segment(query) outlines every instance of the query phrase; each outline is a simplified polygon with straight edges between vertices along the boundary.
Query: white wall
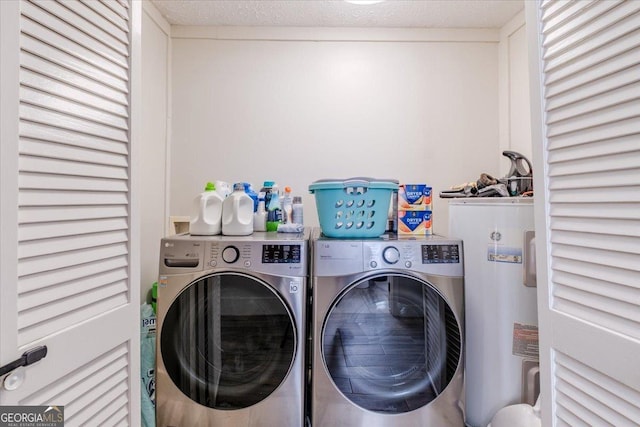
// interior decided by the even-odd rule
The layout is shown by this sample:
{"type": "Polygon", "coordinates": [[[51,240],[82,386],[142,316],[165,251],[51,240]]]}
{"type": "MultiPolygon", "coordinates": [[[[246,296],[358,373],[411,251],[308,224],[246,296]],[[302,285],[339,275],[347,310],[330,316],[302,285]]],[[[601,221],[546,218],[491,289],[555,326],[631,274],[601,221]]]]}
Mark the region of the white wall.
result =
{"type": "MultiPolygon", "coordinates": [[[[376,32],[351,30],[349,34],[318,41],[302,39],[296,29],[278,29],[278,41],[253,29],[248,35],[237,29],[228,40],[218,36],[222,30],[181,29],[172,27],[172,138],[170,182],[170,215],[188,215],[192,200],[207,180],[249,181],[259,188],[265,179],[276,180],[281,186],[290,185],[294,193],[303,195],[307,225],[318,225],[314,199],[306,189],[316,179],[365,176],[398,178],[401,182],[425,182],[432,185],[436,193],[460,182],[475,180],[482,172],[497,173],[499,165],[498,86],[498,32],[449,31],[414,33],[400,41],[386,41],[387,29],[378,42],[376,32]]],[[[448,222],[447,201],[434,197],[434,231],[446,235],[448,222]]]]}
{"type": "Polygon", "coordinates": [[[530,107],[528,57],[524,11],[517,15],[500,30],[500,66],[499,70],[500,110],[500,177],[504,176],[509,172],[510,162],[501,153],[505,150],[515,151],[523,155],[532,163],[532,149],[530,107]]]}
{"type": "Polygon", "coordinates": [[[170,27],[150,2],[143,2],[142,37],[142,132],[140,156],[141,202],[141,283],[141,301],[146,301],[152,283],[157,280],[160,240],[165,234],[167,211],[168,189],[166,184],[167,176],[167,158],[168,99],[170,27]]]}

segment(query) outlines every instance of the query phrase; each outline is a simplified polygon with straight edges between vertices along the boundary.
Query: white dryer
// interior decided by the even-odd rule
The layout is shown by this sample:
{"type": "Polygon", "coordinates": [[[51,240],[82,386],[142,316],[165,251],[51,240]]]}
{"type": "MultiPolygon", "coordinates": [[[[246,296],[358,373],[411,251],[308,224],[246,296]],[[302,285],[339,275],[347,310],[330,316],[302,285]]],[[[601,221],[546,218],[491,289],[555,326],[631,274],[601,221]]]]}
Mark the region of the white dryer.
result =
{"type": "Polygon", "coordinates": [[[256,233],[247,237],[181,235],[163,239],[161,243],[160,272],[157,302],[158,318],[157,361],[157,422],[159,427],[226,426],[264,426],[301,427],[304,421],[304,403],[306,327],[305,323],[308,232],[296,234],[256,233]]]}
{"type": "Polygon", "coordinates": [[[431,426],[464,427],[462,402],[463,390],[463,344],[464,340],[463,261],[461,241],[435,236],[405,240],[390,234],[376,239],[342,240],[325,238],[315,229],[312,239],[312,284],[313,288],[311,422],[314,427],[355,426],[397,427],[431,426]]]}

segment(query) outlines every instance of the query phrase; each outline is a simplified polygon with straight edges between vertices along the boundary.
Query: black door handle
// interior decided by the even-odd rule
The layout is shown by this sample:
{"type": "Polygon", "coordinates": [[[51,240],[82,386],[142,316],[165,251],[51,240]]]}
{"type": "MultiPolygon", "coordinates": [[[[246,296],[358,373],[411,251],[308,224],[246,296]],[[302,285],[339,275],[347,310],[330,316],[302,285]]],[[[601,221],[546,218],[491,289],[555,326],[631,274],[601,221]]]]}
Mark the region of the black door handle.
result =
{"type": "Polygon", "coordinates": [[[19,367],[23,366],[27,366],[32,364],[46,357],[47,353],[47,346],[40,346],[31,349],[23,353],[22,357],[10,363],[0,367],[0,377],[14,370],[19,367]]]}

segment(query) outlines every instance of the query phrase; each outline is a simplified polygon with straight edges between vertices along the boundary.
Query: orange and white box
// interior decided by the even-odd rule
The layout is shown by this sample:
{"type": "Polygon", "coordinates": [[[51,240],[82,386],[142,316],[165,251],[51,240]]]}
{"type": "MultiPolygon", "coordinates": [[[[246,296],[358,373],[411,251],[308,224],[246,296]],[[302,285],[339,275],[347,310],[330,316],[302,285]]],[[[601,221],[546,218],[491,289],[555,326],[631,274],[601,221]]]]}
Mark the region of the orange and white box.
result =
{"type": "Polygon", "coordinates": [[[425,184],[403,184],[399,186],[398,197],[398,206],[399,210],[405,210],[432,211],[432,187],[430,187],[425,184]]]}
{"type": "Polygon", "coordinates": [[[409,235],[420,236],[433,234],[432,227],[432,211],[428,210],[418,211],[420,210],[398,210],[398,235],[409,235]]]}

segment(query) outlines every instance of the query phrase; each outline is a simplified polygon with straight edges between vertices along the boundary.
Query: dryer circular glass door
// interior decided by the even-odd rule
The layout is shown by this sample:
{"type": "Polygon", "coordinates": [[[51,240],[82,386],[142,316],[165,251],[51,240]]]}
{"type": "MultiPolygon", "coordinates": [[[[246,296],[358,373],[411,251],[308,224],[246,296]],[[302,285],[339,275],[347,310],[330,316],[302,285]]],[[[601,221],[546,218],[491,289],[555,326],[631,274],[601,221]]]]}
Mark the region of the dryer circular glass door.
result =
{"type": "Polygon", "coordinates": [[[398,274],[376,276],[353,284],[334,301],[324,322],[322,333],[322,353],[325,366],[334,384],[346,398],[361,408],[380,413],[405,413],[425,406],[437,397],[449,384],[461,361],[461,330],[455,315],[441,294],[429,283],[412,277],[398,274]]]}
{"type": "Polygon", "coordinates": [[[295,358],[296,340],[296,330],[294,320],[287,305],[274,289],[265,283],[247,275],[232,273],[221,273],[204,277],[190,284],[180,293],[169,307],[160,332],[162,358],[167,372],[172,381],[186,396],[202,405],[221,410],[241,409],[255,404],[267,398],[285,379],[295,358]]]}

